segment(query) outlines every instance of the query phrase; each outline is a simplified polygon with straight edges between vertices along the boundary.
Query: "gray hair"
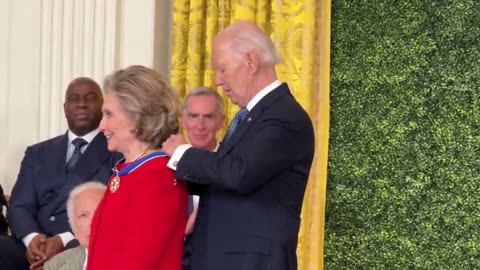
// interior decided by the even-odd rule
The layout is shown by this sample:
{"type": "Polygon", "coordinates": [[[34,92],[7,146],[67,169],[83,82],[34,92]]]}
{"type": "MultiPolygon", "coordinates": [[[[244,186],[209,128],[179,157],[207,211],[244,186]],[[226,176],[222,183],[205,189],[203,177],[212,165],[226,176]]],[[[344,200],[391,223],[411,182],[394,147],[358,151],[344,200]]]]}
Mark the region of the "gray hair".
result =
{"type": "Polygon", "coordinates": [[[74,188],[69,194],[66,205],[67,209],[67,211],[68,221],[72,230],[77,230],[73,228],[75,227],[73,223],[74,221],[74,204],[73,202],[78,195],[85,191],[90,190],[96,190],[100,191],[105,192],[107,186],[103,184],[104,183],[93,181],[89,181],[91,182],[86,182],[79,185],[74,188]]]}
{"type": "Polygon", "coordinates": [[[163,143],[169,136],[178,132],[179,128],[179,123],[178,119],[181,113],[181,107],[177,96],[166,79],[158,72],[148,67],[137,65],[133,65],[123,69],[118,70],[105,78],[103,90],[105,94],[111,93],[117,97],[121,106],[127,113],[135,125],[135,129],[131,131],[137,139],[148,144],[149,148],[161,148],[163,143]]]}
{"type": "Polygon", "coordinates": [[[245,21],[239,21],[225,28],[221,33],[227,33],[231,35],[230,45],[233,51],[240,55],[246,54],[247,52],[252,51],[256,52],[260,57],[260,61],[264,64],[275,65],[281,63],[282,59],[271,38],[255,24],[245,21]]]}
{"type": "Polygon", "coordinates": [[[186,105],[189,98],[193,96],[211,96],[215,98],[217,105],[219,115],[223,114],[224,106],[224,102],[222,98],[219,93],[214,90],[213,88],[209,87],[197,87],[199,88],[195,88],[188,92],[184,99],[184,110],[186,109],[186,105]]]}

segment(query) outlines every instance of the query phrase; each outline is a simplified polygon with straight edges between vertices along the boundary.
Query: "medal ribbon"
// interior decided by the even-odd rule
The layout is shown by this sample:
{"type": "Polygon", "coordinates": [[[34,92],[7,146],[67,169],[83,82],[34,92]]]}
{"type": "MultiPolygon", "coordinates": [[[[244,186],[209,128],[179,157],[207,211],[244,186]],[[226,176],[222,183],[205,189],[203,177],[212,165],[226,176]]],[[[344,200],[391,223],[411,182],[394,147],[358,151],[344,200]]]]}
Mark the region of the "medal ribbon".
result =
{"type": "Polygon", "coordinates": [[[133,162],[119,171],[115,168],[117,167],[112,168],[113,172],[117,177],[122,176],[128,174],[132,172],[145,163],[152,159],[160,157],[164,157],[167,156],[165,152],[161,151],[162,152],[154,152],[147,155],[133,162]]]}

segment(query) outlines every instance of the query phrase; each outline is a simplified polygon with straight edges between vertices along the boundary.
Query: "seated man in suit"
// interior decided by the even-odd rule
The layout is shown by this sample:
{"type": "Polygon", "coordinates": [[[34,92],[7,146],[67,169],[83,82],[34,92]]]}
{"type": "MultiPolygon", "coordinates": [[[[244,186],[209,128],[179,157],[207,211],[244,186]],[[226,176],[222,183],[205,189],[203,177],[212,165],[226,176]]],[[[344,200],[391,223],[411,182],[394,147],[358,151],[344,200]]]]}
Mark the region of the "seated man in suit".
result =
{"type": "MultiPolygon", "coordinates": [[[[200,87],[192,90],[185,96],[184,103],[184,108],[182,116],[182,124],[184,129],[191,144],[195,147],[211,151],[215,151],[219,148],[219,143],[216,138],[216,134],[222,126],[225,118],[223,110],[224,104],[221,96],[210,87],[200,87]]],[[[198,196],[193,195],[189,197],[189,210],[190,214],[187,223],[185,234],[186,234],[184,246],[183,270],[190,270],[191,244],[191,236],[194,227],[198,206],[198,196]]]]}
{"type": "Polygon", "coordinates": [[[100,86],[90,78],[80,77],[72,81],[67,88],[65,98],[64,111],[68,124],[69,130],[64,134],[28,147],[25,153],[17,180],[12,191],[9,210],[7,216],[12,236],[0,239],[0,245],[11,253],[6,261],[8,268],[17,270],[28,269],[40,269],[45,261],[66,248],[78,245],[72,234],[68,223],[66,209],[66,202],[69,192],[77,185],[93,178],[106,184],[111,174],[111,169],[120,158],[119,154],[108,152],[106,139],[103,134],[99,133],[98,126],[102,117],[101,109],[103,102],[100,86]]]}
{"type": "Polygon", "coordinates": [[[69,222],[76,239],[79,241],[80,245],[74,248],[66,250],[58,254],[46,262],[43,269],[46,270],[83,270],[86,266],[86,254],[89,242],[91,221],[97,207],[103,197],[106,187],[104,184],[97,182],[86,182],[76,187],[71,191],[67,201],[67,213],[69,222]]]}

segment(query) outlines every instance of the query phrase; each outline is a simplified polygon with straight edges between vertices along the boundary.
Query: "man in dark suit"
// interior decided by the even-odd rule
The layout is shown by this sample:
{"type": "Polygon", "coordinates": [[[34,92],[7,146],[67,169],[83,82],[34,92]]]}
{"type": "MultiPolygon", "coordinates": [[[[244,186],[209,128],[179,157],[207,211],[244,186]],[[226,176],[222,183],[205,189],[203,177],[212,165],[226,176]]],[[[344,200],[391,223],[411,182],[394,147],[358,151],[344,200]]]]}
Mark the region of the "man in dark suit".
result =
{"type": "Polygon", "coordinates": [[[176,171],[176,177],[187,181],[200,196],[200,203],[192,240],[193,248],[191,270],[262,270],[266,269],[285,270],[297,269],[296,251],[302,203],[314,152],[314,135],[311,120],[291,94],[287,85],[278,81],[274,65],[280,62],[280,57],[268,35],[254,24],[242,20],[224,29],[213,41],[212,54],[216,72],[216,84],[221,85],[229,99],[241,108],[230,124],[228,131],[217,153],[211,152],[184,144],[185,140],[179,135],[172,136],[163,145],[163,149],[171,158],[169,166],[176,171]]]}
{"type": "Polygon", "coordinates": [[[7,246],[12,256],[7,259],[10,269],[28,269],[29,264],[31,269],[40,269],[45,261],[66,248],[75,246],[79,244],[74,239],[68,221],[66,209],[66,201],[69,193],[76,185],[92,179],[106,183],[111,175],[111,169],[119,156],[108,151],[106,139],[103,134],[98,132],[98,126],[102,117],[101,107],[103,103],[103,99],[100,87],[93,79],[81,77],[71,81],[66,91],[64,107],[64,111],[69,127],[67,133],[31,146],[27,148],[23,159],[18,177],[11,194],[9,211],[7,215],[10,227],[12,238],[0,239],[0,245],[7,246]]]}

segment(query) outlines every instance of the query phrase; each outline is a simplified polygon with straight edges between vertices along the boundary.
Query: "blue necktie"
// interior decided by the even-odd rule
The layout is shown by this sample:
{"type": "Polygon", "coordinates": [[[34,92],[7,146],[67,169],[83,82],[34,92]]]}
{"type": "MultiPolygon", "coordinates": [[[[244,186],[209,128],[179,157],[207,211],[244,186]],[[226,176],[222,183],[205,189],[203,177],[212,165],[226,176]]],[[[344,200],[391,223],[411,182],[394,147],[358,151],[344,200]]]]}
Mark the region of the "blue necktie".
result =
{"type": "Polygon", "coordinates": [[[81,154],[82,154],[81,149],[84,145],[88,144],[88,142],[81,138],[77,138],[73,140],[72,143],[75,147],[72,155],[68,161],[65,168],[66,175],[68,175],[71,170],[73,169],[80,158],[81,154]]]}
{"type": "Polygon", "coordinates": [[[247,108],[243,108],[237,112],[235,116],[231,122],[229,126],[226,134],[224,139],[224,143],[226,143],[231,137],[235,131],[235,130],[237,127],[248,113],[249,112],[247,108]]]}

